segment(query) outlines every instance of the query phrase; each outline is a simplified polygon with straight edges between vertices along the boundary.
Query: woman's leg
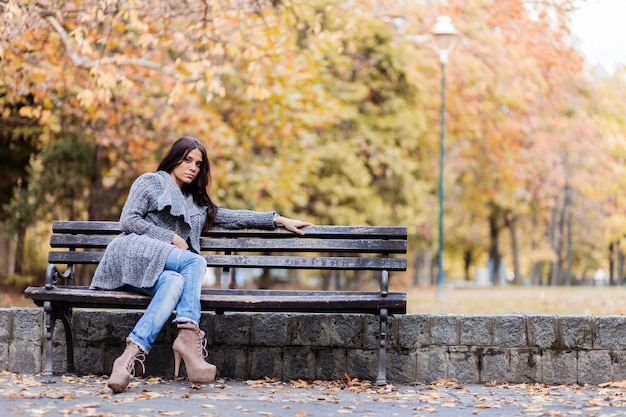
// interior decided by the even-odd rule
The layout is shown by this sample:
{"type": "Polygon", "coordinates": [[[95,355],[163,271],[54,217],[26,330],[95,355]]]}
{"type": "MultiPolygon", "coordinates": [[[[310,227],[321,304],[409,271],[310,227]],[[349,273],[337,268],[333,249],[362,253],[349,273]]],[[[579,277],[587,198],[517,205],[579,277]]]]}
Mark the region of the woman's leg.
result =
{"type": "Polygon", "coordinates": [[[176,314],[175,323],[181,323],[190,322],[198,326],[201,315],[201,310],[200,299],[202,283],[207,267],[206,259],[203,257],[192,252],[174,249],[171,253],[166,264],[166,269],[174,270],[180,273],[184,278],[184,282],[181,296],[175,308],[176,314]]]}
{"type": "Polygon", "coordinates": [[[132,291],[146,294],[152,297],[148,307],[128,337],[129,340],[136,344],[147,354],[158,334],[174,310],[176,310],[176,317],[174,321],[178,323],[191,322],[198,325],[201,316],[200,299],[200,294],[202,282],[206,269],[206,260],[201,256],[189,251],[174,248],[170,252],[165,265],[165,269],[158,278],[154,287],[148,288],[128,288],[132,291]]]}
{"type": "Polygon", "coordinates": [[[143,365],[145,358],[144,354],[148,354],[155,339],[165,323],[171,315],[174,308],[178,302],[183,291],[184,279],[182,275],[174,271],[166,270],[160,274],[154,287],[150,288],[143,288],[127,287],[128,290],[153,296],[146,310],[127,338],[127,344],[123,353],[115,361],[107,384],[114,393],[120,393],[126,389],[134,372],[135,361],[139,361],[143,365]]]}
{"type": "Polygon", "coordinates": [[[144,313],[129,335],[128,339],[139,346],[144,353],[148,354],[154,341],[160,331],[171,315],[179,301],[183,292],[185,278],[178,272],[166,269],[159,277],[154,287],[150,288],[132,288],[133,291],[146,294],[153,297],[144,313]]]}

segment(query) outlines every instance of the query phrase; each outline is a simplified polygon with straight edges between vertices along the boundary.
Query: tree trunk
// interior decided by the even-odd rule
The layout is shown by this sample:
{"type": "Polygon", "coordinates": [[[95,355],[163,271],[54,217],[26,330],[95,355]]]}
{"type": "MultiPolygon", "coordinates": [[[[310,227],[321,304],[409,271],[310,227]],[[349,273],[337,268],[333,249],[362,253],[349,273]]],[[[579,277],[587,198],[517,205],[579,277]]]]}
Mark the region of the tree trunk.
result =
{"type": "Polygon", "coordinates": [[[425,251],[421,253],[416,255],[415,260],[414,275],[413,284],[420,287],[427,288],[431,286],[434,278],[433,271],[432,253],[429,251],[425,251]]]}
{"type": "Polygon", "coordinates": [[[471,249],[466,249],[463,254],[464,266],[464,278],[465,282],[470,280],[470,275],[469,273],[472,261],[472,257],[473,253],[471,249]]]}
{"type": "Polygon", "coordinates": [[[330,270],[329,273],[326,286],[326,290],[329,291],[336,291],[337,289],[337,271],[335,270],[330,270]]]}
{"type": "Polygon", "coordinates": [[[359,270],[355,272],[355,278],[356,290],[359,291],[363,291],[365,287],[365,271],[359,270]]]}
{"type": "Polygon", "coordinates": [[[561,267],[561,262],[562,261],[558,260],[557,261],[553,261],[551,265],[551,278],[550,280],[551,286],[556,286],[560,285],[561,267]]]}
{"type": "Polygon", "coordinates": [[[26,232],[25,227],[20,226],[17,232],[17,239],[15,249],[15,257],[14,274],[21,275],[24,271],[25,252],[26,244],[25,246],[26,232]]]}
{"type": "Polygon", "coordinates": [[[5,225],[0,222],[0,274],[10,274],[14,273],[15,269],[15,245],[13,233],[9,233],[5,225]]]}
{"type": "Polygon", "coordinates": [[[499,236],[499,229],[497,223],[497,216],[496,209],[493,209],[489,217],[489,230],[491,246],[489,252],[490,267],[489,272],[489,279],[493,286],[499,285],[499,276],[501,259],[499,251],[499,244],[498,240],[499,236]]]}
{"type": "Polygon", "coordinates": [[[271,285],[271,270],[268,268],[264,268],[261,276],[259,280],[259,289],[270,289],[271,285]]]}
{"type": "Polygon", "coordinates": [[[533,263],[530,274],[531,285],[536,286],[542,285],[542,274],[544,262],[542,261],[538,261],[533,263]]]}
{"type": "Polygon", "coordinates": [[[507,213],[505,216],[505,224],[508,228],[510,233],[511,241],[511,247],[513,260],[514,274],[514,279],[513,283],[516,285],[521,285],[522,281],[519,263],[519,251],[517,235],[516,230],[516,217],[511,213],[507,213]]]}
{"type": "Polygon", "coordinates": [[[573,259],[572,250],[572,222],[571,191],[571,187],[569,186],[569,182],[567,182],[565,192],[564,216],[566,219],[566,226],[567,240],[566,244],[567,262],[566,272],[565,279],[565,285],[570,286],[572,282],[572,265],[573,259]]]}
{"type": "Polygon", "coordinates": [[[618,239],[617,244],[617,275],[615,281],[615,285],[619,286],[624,285],[624,253],[623,253],[621,248],[620,247],[620,242],[618,239]]]}
{"type": "Polygon", "coordinates": [[[616,242],[612,242],[609,247],[609,285],[613,286],[614,284],[615,286],[616,265],[617,255],[616,257],[617,251],[617,246],[616,242]]]}

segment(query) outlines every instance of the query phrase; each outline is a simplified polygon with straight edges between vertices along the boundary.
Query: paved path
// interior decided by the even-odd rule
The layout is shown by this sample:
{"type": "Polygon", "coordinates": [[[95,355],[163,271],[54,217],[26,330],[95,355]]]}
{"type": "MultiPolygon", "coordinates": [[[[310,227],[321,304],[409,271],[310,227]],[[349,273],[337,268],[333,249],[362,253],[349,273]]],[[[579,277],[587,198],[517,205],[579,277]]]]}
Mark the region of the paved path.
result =
{"type": "Polygon", "coordinates": [[[114,396],[107,387],[104,377],[56,377],[49,379],[39,376],[13,374],[0,372],[0,417],[8,416],[194,416],[213,417],[224,416],[276,416],[293,417],[354,415],[366,417],[421,416],[445,417],[468,416],[592,416],[597,417],[626,416],[626,384],[617,383],[602,387],[559,386],[553,387],[526,384],[516,385],[463,385],[445,381],[427,385],[399,385],[380,388],[358,381],[344,381],[307,383],[303,382],[253,381],[222,381],[193,388],[184,380],[175,381],[149,378],[134,379],[126,392],[114,396]]]}

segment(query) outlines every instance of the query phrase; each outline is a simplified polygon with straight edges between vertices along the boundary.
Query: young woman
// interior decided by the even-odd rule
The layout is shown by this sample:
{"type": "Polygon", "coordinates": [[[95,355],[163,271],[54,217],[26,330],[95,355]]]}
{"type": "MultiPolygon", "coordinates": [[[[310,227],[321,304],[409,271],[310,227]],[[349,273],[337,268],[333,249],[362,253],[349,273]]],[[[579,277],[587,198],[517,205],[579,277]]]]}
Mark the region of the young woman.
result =
{"type": "Polygon", "coordinates": [[[207,192],[211,179],[210,168],[205,148],[196,138],[182,137],[174,143],[154,173],[146,173],[137,178],[131,188],[120,218],[121,233],[108,246],[102,259],[95,272],[91,289],[122,289],[148,295],[152,298],[146,310],[127,338],[125,351],[114,362],[108,385],[114,393],[123,392],[129,384],[136,360],[142,364],[154,341],[173,311],[179,332],[173,344],[176,378],[179,371],[180,359],[184,361],[189,380],[193,383],[206,383],[215,380],[216,367],[206,362],[206,342],[203,331],[199,327],[201,313],[200,300],[201,285],[207,266],[206,261],[200,254],[200,236],[203,230],[215,225],[227,228],[273,228],[280,225],[297,234],[303,234],[302,228],[312,223],[286,218],[274,212],[259,212],[247,210],[231,210],[215,206],[207,192]]]}

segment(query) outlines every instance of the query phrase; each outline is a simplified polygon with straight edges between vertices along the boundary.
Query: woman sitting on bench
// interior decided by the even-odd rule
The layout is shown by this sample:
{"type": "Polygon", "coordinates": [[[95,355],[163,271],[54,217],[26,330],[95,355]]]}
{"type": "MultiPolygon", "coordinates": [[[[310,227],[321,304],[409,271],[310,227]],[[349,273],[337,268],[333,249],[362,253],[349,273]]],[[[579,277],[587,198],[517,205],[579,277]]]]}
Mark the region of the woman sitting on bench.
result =
{"type": "Polygon", "coordinates": [[[216,375],[216,367],[206,362],[206,341],[199,325],[201,314],[200,297],[202,281],[207,267],[206,259],[199,255],[201,232],[215,225],[231,229],[250,228],[273,228],[280,225],[297,234],[303,234],[302,228],[312,223],[287,218],[272,212],[259,212],[248,210],[231,210],[215,206],[207,192],[211,179],[210,168],[205,148],[196,138],[182,137],[175,142],[159,165],[156,173],[143,174],[135,180],[121,214],[120,223],[122,233],[109,244],[102,259],[95,272],[91,288],[108,290],[121,289],[151,296],[148,307],[127,338],[125,351],[114,362],[108,385],[114,393],[121,393],[127,388],[134,370],[135,361],[143,362],[158,334],[174,310],[176,314],[174,321],[180,331],[173,345],[175,364],[175,377],[178,377],[180,361],[184,361],[188,378],[192,384],[213,382],[216,375]]]}

